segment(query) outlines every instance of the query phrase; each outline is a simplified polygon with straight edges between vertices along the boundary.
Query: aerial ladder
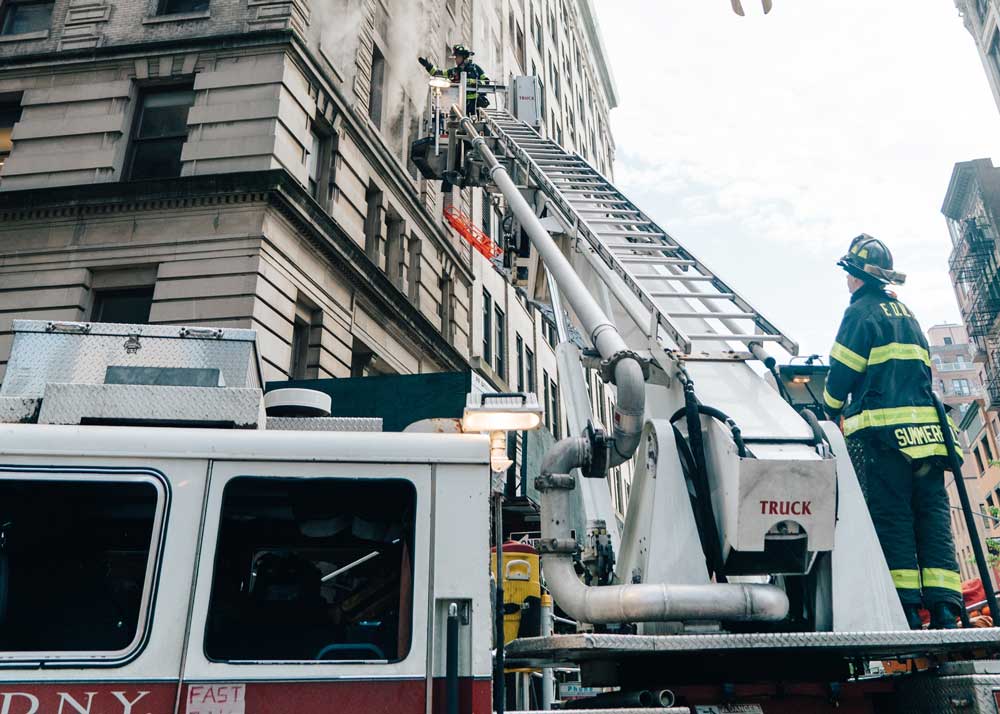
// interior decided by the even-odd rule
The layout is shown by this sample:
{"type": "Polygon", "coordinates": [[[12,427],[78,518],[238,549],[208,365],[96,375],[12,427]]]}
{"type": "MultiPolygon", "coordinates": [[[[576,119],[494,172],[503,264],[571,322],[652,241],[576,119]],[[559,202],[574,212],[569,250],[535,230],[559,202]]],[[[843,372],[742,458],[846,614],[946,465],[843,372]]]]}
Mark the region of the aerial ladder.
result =
{"type": "Polygon", "coordinates": [[[442,159],[468,184],[499,193],[538,255],[537,293],[552,304],[557,320],[559,382],[571,433],[547,454],[540,479],[542,572],[557,606],[579,624],[579,632],[513,641],[506,656],[525,665],[577,662],[587,683],[633,690],[697,683],[745,685],[784,679],[839,683],[870,672],[869,661],[920,657],[945,658],[977,648],[986,653],[1000,650],[1000,630],[909,631],[839,429],[812,413],[796,411],[784,397],[772,350],[797,355],[797,344],[693,253],[648,216],[580,155],[569,152],[508,111],[494,110],[468,118],[454,105],[449,120],[449,150],[460,144],[462,160],[442,159]],[[584,368],[594,369],[618,391],[613,427],[605,434],[591,413],[584,368]],[[636,468],[624,528],[617,528],[605,474],[635,454],[636,468]],[[587,340],[583,350],[568,339],[569,321],[587,340]]]}

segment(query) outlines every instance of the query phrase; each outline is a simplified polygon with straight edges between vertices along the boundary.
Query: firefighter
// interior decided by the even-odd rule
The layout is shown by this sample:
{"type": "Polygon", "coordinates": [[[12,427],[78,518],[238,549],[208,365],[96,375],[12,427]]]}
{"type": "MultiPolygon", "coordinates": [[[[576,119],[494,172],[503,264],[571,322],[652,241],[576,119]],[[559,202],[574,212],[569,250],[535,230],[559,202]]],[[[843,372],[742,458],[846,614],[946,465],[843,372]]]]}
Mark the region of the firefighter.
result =
{"type": "Polygon", "coordinates": [[[906,276],[893,270],[892,254],[882,242],[864,233],[853,240],[848,253],[837,263],[848,273],[847,282],[852,295],[832,349],[824,400],[831,418],[837,421],[843,415],[843,428],[885,557],[911,629],[921,628],[920,603],[931,612],[931,628],[952,629],[963,605],[960,577],[950,528],[949,503],[943,479],[948,457],[943,431],[934,405],[928,346],[919,324],[908,307],[885,288],[889,284],[902,284],[906,276]]]}
{"type": "Polygon", "coordinates": [[[452,57],[455,62],[455,66],[446,70],[437,68],[426,57],[419,57],[418,60],[431,76],[446,77],[453,83],[459,82],[461,73],[465,72],[467,80],[466,114],[470,116],[474,115],[478,107],[486,108],[489,104],[488,99],[477,91],[480,85],[489,85],[490,81],[484,70],[470,59],[475,53],[462,44],[455,44],[452,50],[452,57]]]}

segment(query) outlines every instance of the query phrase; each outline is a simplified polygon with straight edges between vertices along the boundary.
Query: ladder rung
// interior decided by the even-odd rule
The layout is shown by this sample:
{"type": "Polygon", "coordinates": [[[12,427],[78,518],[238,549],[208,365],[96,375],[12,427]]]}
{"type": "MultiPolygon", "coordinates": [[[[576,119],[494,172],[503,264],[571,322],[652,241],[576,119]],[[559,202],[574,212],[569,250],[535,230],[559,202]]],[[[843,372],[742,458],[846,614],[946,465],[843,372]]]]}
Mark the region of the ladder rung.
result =
{"type": "Polygon", "coordinates": [[[629,209],[597,208],[593,208],[591,209],[574,209],[579,213],[611,214],[632,215],[637,216],[641,215],[641,212],[635,210],[629,209]]]}
{"type": "MultiPolygon", "coordinates": [[[[675,258],[640,256],[632,257],[620,257],[619,261],[623,263],[637,263],[647,265],[664,265],[687,266],[693,266],[697,263],[692,260],[675,258]]],[[[669,278],[671,276],[661,276],[669,278]]]]}
{"type": "MultiPolygon", "coordinates": [[[[601,191],[593,189],[564,189],[562,193],[585,194],[592,196],[618,196],[621,195],[614,191],[606,191],[608,190],[601,191]]],[[[585,202],[583,199],[576,202],[585,202]]]]}
{"type": "Polygon", "coordinates": [[[645,220],[639,220],[624,218],[615,218],[592,218],[584,219],[587,224],[594,225],[607,225],[638,226],[652,226],[653,224],[645,220]]]}
{"type": "Polygon", "coordinates": [[[720,312],[716,313],[710,312],[676,312],[670,311],[666,313],[671,317],[678,318],[705,318],[728,319],[755,319],[758,317],[756,313],[740,312],[728,312],[730,313],[720,312]]]}
{"type": "Polygon", "coordinates": [[[623,250],[631,250],[643,252],[648,252],[665,251],[676,252],[680,250],[680,247],[662,243],[633,243],[626,242],[622,243],[604,243],[604,246],[614,251],[623,250]]]}
{"type": "Polygon", "coordinates": [[[768,334],[734,334],[722,333],[718,334],[712,333],[696,333],[686,335],[689,339],[693,340],[756,341],[780,341],[783,336],[768,334]]]}
{"type": "Polygon", "coordinates": [[[715,276],[695,275],[690,276],[669,274],[670,275],[654,274],[645,274],[641,275],[631,275],[635,280],[674,280],[688,282],[695,282],[693,281],[705,282],[717,280],[715,276]]]}
{"type": "Polygon", "coordinates": [[[688,292],[666,291],[648,292],[649,296],[655,298],[688,298],[700,300],[731,300],[735,297],[735,293],[708,293],[688,292]]]}
{"type": "Polygon", "coordinates": [[[666,234],[660,233],[639,231],[600,231],[599,234],[602,237],[609,237],[613,238],[622,237],[641,237],[664,238],[666,234]]]}

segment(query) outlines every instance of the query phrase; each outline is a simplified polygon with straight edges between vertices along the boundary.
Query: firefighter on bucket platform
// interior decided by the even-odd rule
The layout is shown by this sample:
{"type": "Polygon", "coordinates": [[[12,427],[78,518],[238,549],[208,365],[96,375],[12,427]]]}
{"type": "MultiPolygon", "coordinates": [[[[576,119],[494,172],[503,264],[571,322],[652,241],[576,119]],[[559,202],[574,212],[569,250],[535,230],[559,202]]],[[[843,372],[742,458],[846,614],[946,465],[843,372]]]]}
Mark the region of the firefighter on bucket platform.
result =
{"type": "Polygon", "coordinates": [[[470,116],[474,115],[478,107],[486,108],[489,104],[488,98],[478,92],[479,85],[489,85],[490,81],[484,70],[470,59],[475,53],[462,44],[455,44],[452,50],[452,57],[456,65],[446,70],[439,69],[425,57],[419,57],[418,60],[431,76],[445,77],[453,83],[459,82],[462,73],[466,74],[467,85],[465,113],[470,116]]]}
{"type": "Polygon", "coordinates": [[[848,253],[837,263],[848,273],[847,282],[852,295],[832,349],[824,402],[832,419],[843,417],[843,428],[885,557],[911,629],[921,628],[920,603],[931,612],[931,628],[954,629],[963,603],[960,577],[950,528],[949,505],[943,477],[949,455],[934,402],[928,345],[912,311],[885,289],[887,284],[902,284],[906,276],[893,270],[892,254],[882,242],[864,233],[853,240],[848,253]]]}

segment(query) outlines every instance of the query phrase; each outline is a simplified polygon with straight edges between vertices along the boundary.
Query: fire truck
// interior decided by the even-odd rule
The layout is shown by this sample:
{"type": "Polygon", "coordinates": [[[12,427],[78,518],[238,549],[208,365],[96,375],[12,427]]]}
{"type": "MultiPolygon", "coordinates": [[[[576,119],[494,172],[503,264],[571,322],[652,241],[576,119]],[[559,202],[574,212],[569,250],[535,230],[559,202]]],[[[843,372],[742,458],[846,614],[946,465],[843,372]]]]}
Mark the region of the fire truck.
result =
{"type": "MultiPolygon", "coordinates": [[[[443,143],[434,117],[434,140],[413,147],[422,172],[458,185],[479,185],[504,197],[515,234],[531,243],[522,271],[533,295],[551,304],[557,322],[559,377],[569,430],[544,456],[535,486],[540,496],[540,531],[532,543],[563,627],[503,643],[504,596],[490,581],[492,471],[504,465],[503,423],[532,426],[527,395],[495,395],[492,408],[472,402],[467,435],[433,425],[383,434],[376,420],[329,417],[330,403],[308,391],[263,391],[254,333],[235,329],[15,321],[12,354],[0,392],[0,714],[260,714],[364,712],[478,714],[504,710],[503,670],[573,669],[582,687],[613,690],[575,702],[580,710],[670,712],[997,712],[1000,629],[909,631],[842,438],[835,426],[791,404],[768,346],[795,355],[796,343],[589,165],[536,132],[530,78],[518,78],[512,106],[469,118],[452,106],[443,143]],[[613,518],[607,470],[635,458],[635,475],[624,525],[613,518]],[[612,428],[604,430],[590,412],[585,369],[616,387],[612,428]],[[883,662],[905,662],[903,675],[889,675],[883,662]]],[[[502,546],[495,554],[500,583],[508,571],[502,546]]]]}

